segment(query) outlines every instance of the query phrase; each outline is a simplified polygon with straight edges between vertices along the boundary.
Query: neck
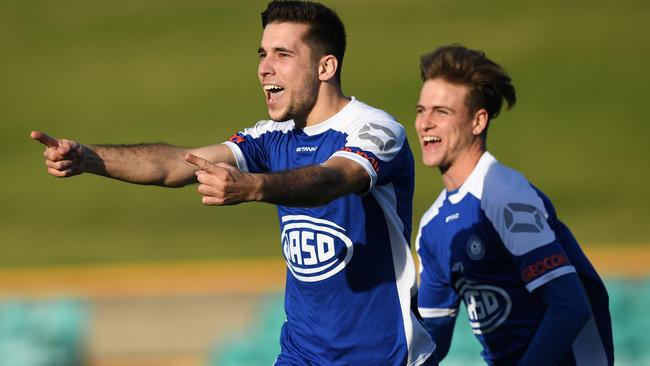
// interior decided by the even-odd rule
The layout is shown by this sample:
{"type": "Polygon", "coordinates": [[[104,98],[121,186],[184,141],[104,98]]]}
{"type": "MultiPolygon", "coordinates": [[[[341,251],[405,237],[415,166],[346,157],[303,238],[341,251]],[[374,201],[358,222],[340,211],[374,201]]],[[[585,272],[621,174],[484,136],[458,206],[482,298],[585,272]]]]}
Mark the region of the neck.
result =
{"type": "Polygon", "coordinates": [[[440,167],[440,172],[441,170],[443,184],[448,192],[449,191],[455,190],[462,186],[471,174],[483,154],[485,153],[486,149],[484,143],[474,144],[471,146],[449,165],[445,167],[440,167]]]}
{"type": "Polygon", "coordinates": [[[318,96],[314,105],[307,115],[301,122],[302,127],[307,127],[319,124],[327,120],[336,114],[348,104],[350,100],[344,96],[342,91],[337,83],[329,83],[325,82],[320,85],[318,92],[318,96]]]}

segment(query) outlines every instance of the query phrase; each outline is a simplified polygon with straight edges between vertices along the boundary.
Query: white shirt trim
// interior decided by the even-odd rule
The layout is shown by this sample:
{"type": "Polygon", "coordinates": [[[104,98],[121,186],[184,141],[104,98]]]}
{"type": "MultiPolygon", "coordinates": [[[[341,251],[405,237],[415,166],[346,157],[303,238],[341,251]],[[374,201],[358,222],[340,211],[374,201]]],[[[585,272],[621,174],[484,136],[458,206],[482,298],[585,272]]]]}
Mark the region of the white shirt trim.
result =
{"type": "Polygon", "coordinates": [[[561,276],[571,273],[576,273],[575,267],[571,266],[565,266],[554,270],[542,276],[531,282],[526,285],[526,289],[530,292],[532,292],[539,287],[552,280],[561,276]]]}

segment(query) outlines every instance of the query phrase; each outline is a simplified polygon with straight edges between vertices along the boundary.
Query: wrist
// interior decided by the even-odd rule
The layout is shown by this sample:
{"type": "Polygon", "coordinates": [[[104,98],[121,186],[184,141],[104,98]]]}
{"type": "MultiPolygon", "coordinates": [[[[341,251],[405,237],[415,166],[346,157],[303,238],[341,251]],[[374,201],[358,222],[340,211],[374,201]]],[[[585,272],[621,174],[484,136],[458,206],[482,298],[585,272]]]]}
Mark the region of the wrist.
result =
{"type": "Polygon", "coordinates": [[[91,145],[79,144],[78,153],[78,174],[85,173],[102,174],[105,170],[104,163],[99,154],[95,146],[91,145]]]}
{"type": "Polygon", "coordinates": [[[252,182],[251,186],[251,190],[249,192],[249,201],[265,201],[265,194],[264,194],[268,179],[268,176],[264,174],[257,174],[247,173],[250,177],[252,182]]]}

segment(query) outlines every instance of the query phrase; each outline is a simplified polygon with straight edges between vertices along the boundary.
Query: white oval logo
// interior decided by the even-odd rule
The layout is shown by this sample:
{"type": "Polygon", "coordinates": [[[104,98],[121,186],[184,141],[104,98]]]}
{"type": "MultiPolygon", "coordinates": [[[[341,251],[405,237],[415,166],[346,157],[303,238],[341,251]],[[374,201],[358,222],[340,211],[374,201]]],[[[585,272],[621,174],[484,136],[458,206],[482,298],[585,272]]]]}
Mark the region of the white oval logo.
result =
{"type": "Polygon", "coordinates": [[[491,332],[499,326],[506,320],[510,313],[512,305],[511,299],[506,291],[498,287],[487,285],[481,285],[461,279],[456,284],[458,291],[462,294],[467,310],[470,324],[475,334],[486,334],[491,332]]]}
{"type": "Polygon", "coordinates": [[[330,221],[302,215],[289,215],[281,217],[283,224],[281,238],[283,252],[288,268],[296,279],[306,282],[317,282],[328,278],[341,271],[351,259],[353,254],[353,243],[345,234],[345,229],[330,221]]]}

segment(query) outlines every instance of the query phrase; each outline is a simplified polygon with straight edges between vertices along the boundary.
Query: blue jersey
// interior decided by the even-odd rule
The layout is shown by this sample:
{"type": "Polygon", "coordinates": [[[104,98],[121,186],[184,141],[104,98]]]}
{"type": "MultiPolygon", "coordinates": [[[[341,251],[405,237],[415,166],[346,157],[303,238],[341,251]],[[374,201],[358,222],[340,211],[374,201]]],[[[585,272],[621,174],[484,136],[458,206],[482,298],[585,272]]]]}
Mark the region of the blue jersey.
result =
{"type": "Polygon", "coordinates": [[[287,320],[282,329],[281,340],[282,350],[277,363],[332,365],[420,365],[432,353],[435,346],[411,309],[411,300],[417,290],[415,265],[409,249],[414,181],[414,161],[402,126],[386,113],[353,99],[340,112],[320,124],[299,129],[292,122],[261,121],[253,127],[236,134],[226,143],[233,151],[240,169],[252,172],[277,172],[320,164],[334,157],[347,158],[361,165],[372,179],[367,191],[343,196],[323,206],[308,208],[278,206],[281,236],[281,251],[288,267],[285,294],[285,308],[287,320]]]}
{"type": "Polygon", "coordinates": [[[420,261],[421,284],[419,293],[418,306],[423,317],[428,318],[455,316],[461,300],[465,303],[472,329],[483,347],[482,357],[491,365],[514,365],[523,356],[544,315],[546,305],[534,293],[535,289],[556,278],[571,273],[576,273],[586,291],[592,310],[592,315],[573,343],[570,352],[564,359],[562,365],[607,365],[613,362],[612,335],[607,293],[603,283],[566,226],[559,221],[551,203],[545,195],[529,183],[521,174],[498,163],[495,158],[486,151],[464,184],[453,192],[443,191],[422,219],[416,243],[420,261]]]}

